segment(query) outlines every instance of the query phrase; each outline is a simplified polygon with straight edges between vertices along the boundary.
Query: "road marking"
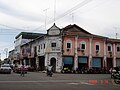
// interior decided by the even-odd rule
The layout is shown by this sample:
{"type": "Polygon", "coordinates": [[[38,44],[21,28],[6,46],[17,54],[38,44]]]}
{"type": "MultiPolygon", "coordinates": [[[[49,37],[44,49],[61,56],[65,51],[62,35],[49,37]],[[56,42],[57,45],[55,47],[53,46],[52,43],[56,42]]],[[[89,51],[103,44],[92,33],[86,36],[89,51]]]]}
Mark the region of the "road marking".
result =
{"type": "MultiPolygon", "coordinates": [[[[23,81],[22,80],[16,81],[12,80],[14,81],[0,81],[0,83],[64,83],[76,85],[81,84],[90,85],[94,85],[99,84],[100,86],[100,84],[103,85],[106,84],[104,85],[108,84],[108,80],[100,80],[100,82],[98,83],[98,81],[94,80],[45,80],[44,82],[44,80],[30,81],[29,80],[23,81]]],[[[120,85],[116,84],[113,79],[111,79],[111,83],[114,85],[120,86],[120,85]]]]}
{"type": "Polygon", "coordinates": [[[84,82],[80,82],[81,84],[90,85],[95,85],[93,84],[84,82]]]}
{"type": "Polygon", "coordinates": [[[52,82],[50,83],[54,82],[52,83],[56,82],[54,83],[61,83],[59,82],[63,83],[61,82],[66,83],[73,83],[74,82],[79,83],[81,81],[79,80],[73,80],[75,81],[71,80],[48,80],[42,81],[44,80],[40,81],[42,80],[36,81],[24,81],[20,80],[22,81],[0,81],[0,83],[23,83],[21,82],[26,83],[32,82],[35,83],[33,82],[37,83],[36,82],[40,83],[38,82],[43,83],[52,82]]]}
{"type": "Polygon", "coordinates": [[[88,82],[91,84],[97,84],[98,83],[97,80],[89,80],[88,82]]]}
{"type": "Polygon", "coordinates": [[[93,85],[95,84],[91,84],[86,82],[82,82],[78,83],[74,82],[72,83],[68,83],[66,84],[77,85],[81,84],[88,85],[93,85]]]}
{"type": "Polygon", "coordinates": [[[81,83],[79,83],[66,83],[68,84],[77,85],[81,83]]]}

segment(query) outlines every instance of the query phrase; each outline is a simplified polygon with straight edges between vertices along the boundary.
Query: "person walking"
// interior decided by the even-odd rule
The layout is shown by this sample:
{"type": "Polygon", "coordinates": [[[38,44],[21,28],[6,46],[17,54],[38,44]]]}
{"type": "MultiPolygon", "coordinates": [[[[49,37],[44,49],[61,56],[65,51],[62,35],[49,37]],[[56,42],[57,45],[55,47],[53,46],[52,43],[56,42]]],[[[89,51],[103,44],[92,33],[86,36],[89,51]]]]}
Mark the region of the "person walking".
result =
{"type": "Polygon", "coordinates": [[[52,67],[53,66],[49,65],[47,67],[47,77],[48,75],[52,76],[52,67]]]}
{"type": "Polygon", "coordinates": [[[21,76],[25,77],[24,76],[25,72],[25,66],[23,64],[21,67],[21,76]]]}

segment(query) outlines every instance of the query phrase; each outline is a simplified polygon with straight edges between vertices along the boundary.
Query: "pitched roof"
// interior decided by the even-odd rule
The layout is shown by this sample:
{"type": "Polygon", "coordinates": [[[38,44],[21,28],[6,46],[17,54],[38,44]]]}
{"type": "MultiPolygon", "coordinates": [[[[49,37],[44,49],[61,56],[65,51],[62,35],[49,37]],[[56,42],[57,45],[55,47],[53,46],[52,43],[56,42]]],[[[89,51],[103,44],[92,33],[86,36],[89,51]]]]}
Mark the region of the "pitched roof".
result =
{"type": "Polygon", "coordinates": [[[120,39],[113,39],[110,38],[106,41],[110,42],[115,43],[120,43],[120,39]]]}
{"type": "Polygon", "coordinates": [[[67,35],[77,35],[83,37],[87,37],[100,38],[108,38],[103,36],[92,34],[84,29],[75,24],[72,25],[69,25],[62,29],[62,33],[68,32],[67,33],[67,35]],[[71,31],[72,33],[70,33],[71,31]],[[76,30],[76,28],[77,28],[77,29],[76,30]],[[73,32],[74,32],[75,33],[73,33],[73,32]]]}
{"type": "Polygon", "coordinates": [[[96,35],[92,34],[93,36],[93,38],[107,38],[109,37],[99,36],[101,35],[96,35]]]}
{"type": "Polygon", "coordinates": [[[40,36],[41,35],[45,35],[40,33],[27,32],[22,32],[18,34],[15,38],[16,39],[20,36],[22,35],[22,38],[27,39],[34,39],[40,36]]]}
{"type": "MultiPolygon", "coordinates": [[[[78,30],[79,33],[81,31],[87,33],[85,34],[90,34],[90,35],[92,34],[88,32],[82,28],[75,24],[71,25],[71,24],[62,29],[63,31],[63,32],[75,27],[78,28],[79,32],[78,30]]],[[[73,29],[73,31],[74,31],[74,30],[73,29]]]]}

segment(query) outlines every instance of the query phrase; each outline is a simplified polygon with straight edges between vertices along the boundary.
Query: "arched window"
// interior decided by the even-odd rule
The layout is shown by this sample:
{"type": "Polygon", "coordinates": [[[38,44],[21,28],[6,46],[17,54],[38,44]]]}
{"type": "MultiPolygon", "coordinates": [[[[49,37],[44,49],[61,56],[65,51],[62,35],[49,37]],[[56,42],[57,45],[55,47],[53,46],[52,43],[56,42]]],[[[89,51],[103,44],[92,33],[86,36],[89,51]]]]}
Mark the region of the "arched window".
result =
{"type": "Polygon", "coordinates": [[[98,42],[95,43],[96,51],[100,51],[100,43],[98,42]]]}
{"type": "Polygon", "coordinates": [[[110,53],[112,50],[112,44],[108,43],[110,44],[107,44],[107,48],[110,53]]]}
{"type": "Polygon", "coordinates": [[[120,52],[120,45],[118,43],[117,48],[117,52],[120,52]]]}
{"type": "Polygon", "coordinates": [[[66,43],[66,48],[69,49],[72,47],[72,41],[71,40],[67,40],[66,43]]]}
{"type": "Polygon", "coordinates": [[[81,41],[80,44],[80,48],[81,50],[85,50],[86,48],[86,42],[85,41],[81,41]]]}

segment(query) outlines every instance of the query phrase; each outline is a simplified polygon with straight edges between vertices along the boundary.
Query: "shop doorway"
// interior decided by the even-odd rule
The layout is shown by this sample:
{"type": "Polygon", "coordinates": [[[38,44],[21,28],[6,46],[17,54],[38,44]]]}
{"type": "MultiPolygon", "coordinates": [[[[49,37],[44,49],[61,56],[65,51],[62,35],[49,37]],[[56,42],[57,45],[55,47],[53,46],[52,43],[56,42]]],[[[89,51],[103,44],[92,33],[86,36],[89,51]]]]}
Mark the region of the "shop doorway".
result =
{"type": "Polygon", "coordinates": [[[53,68],[53,72],[56,72],[56,59],[55,58],[51,58],[50,63],[51,66],[52,64],[53,68]]]}
{"type": "Polygon", "coordinates": [[[111,70],[109,69],[113,67],[113,59],[111,58],[107,58],[107,70],[111,70]]]}
{"type": "Polygon", "coordinates": [[[41,71],[45,70],[45,57],[44,56],[40,56],[39,59],[39,70],[41,71]]]}

